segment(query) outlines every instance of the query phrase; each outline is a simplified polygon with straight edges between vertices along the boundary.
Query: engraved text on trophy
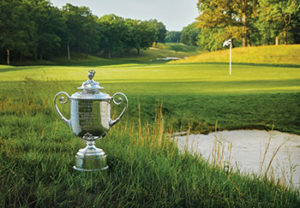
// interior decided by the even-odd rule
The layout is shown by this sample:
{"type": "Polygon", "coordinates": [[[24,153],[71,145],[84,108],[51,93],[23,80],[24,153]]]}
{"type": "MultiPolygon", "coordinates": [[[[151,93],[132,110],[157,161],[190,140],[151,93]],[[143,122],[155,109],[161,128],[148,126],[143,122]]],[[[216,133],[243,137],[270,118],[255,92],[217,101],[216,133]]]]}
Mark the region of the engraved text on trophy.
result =
{"type": "Polygon", "coordinates": [[[84,100],[80,100],[79,103],[79,113],[78,111],[79,119],[79,123],[82,130],[82,133],[89,133],[93,135],[94,136],[103,136],[105,135],[105,131],[103,128],[101,124],[101,116],[100,101],[84,100]]]}

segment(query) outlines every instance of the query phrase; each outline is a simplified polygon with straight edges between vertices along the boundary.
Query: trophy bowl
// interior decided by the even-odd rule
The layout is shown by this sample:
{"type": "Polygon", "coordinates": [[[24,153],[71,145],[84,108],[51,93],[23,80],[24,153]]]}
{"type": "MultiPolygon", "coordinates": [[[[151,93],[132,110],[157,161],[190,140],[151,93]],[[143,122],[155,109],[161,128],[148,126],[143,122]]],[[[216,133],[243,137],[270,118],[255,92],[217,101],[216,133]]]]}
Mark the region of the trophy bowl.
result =
{"type": "Polygon", "coordinates": [[[100,138],[104,137],[112,126],[118,122],[124,114],[128,106],[128,100],[125,94],[118,92],[111,96],[98,90],[105,89],[99,85],[99,83],[94,81],[93,78],[95,74],[95,70],[90,70],[88,76],[89,80],[83,82],[81,87],[77,88],[83,90],[75,93],[70,96],[66,92],[62,91],[57,93],[54,98],[54,106],[61,119],[69,126],[74,134],[86,141],[86,147],[78,151],[75,157],[77,162],[73,168],[80,171],[95,171],[108,169],[105,152],[101,149],[95,146],[95,141],[100,138]],[[59,102],[64,105],[70,101],[70,119],[65,118],[60,111],[57,105],[57,99],[60,95],[59,102]],[[111,104],[120,105],[126,101],[123,109],[119,116],[114,120],[111,119],[111,104]]]}

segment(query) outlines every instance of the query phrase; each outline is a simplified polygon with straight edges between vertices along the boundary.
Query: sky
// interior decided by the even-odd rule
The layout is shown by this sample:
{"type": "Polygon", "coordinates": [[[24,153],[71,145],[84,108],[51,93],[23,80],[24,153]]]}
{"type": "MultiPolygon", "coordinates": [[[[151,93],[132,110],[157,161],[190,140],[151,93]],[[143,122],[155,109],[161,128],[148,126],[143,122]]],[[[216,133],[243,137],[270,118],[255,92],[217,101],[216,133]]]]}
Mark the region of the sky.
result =
{"type": "Polygon", "coordinates": [[[188,25],[195,21],[195,19],[198,15],[197,5],[197,0],[49,0],[53,5],[60,8],[67,3],[77,6],[84,6],[89,7],[93,14],[100,17],[106,14],[114,14],[126,18],[130,18],[134,19],[145,20],[156,19],[164,24],[169,31],[181,31],[183,27],[188,25]]]}

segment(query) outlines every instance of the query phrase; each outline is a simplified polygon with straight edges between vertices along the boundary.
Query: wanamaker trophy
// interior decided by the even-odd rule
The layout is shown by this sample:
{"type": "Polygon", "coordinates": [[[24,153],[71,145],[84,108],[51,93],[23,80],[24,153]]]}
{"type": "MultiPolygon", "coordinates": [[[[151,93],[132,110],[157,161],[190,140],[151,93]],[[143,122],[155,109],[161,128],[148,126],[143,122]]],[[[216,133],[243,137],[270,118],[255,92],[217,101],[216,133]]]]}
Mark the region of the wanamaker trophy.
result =
{"type": "Polygon", "coordinates": [[[95,70],[90,70],[88,74],[88,80],[82,83],[82,86],[77,88],[83,91],[74,93],[70,97],[67,92],[62,91],[56,94],[54,98],[54,105],[58,114],[61,118],[71,129],[74,134],[86,141],[86,147],[78,151],[75,157],[77,162],[73,168],[80,171],[92,171],[105,170],[109,167],[106,162],[106,153],[101,149],[95,147],[95,141],[100,138],[104,137],[112,126],[117,123],[124,114],[128,106],[128,100],[125,94],[118,92],[111,96],[98,90],[105,89],[99,85],[99,83],[94,81],[93,78],[95,74],[95,70]],[[65,104],[70,100],[70,119],[65,118],[60,111],[56,103],[56,99],[60,96],[59,101],[61,104],[65,104]],[[125,99],[124,107],[119,116],[114,120],[111,119],[111,104],[112,102],[117,105],[121,105],[124,101],[125,99]]]}

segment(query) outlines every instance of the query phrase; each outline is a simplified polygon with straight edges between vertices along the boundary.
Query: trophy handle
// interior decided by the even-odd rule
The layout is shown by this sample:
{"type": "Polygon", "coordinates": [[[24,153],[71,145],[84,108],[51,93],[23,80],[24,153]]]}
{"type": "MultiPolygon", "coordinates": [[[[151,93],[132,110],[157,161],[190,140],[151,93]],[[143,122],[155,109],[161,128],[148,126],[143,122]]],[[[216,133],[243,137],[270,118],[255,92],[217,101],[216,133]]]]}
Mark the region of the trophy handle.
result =
{"type": "Polygon", "coordinates": [[[59,98],[59,102],[62,104],[66,104],[70,99],[70,95],[69,97],[68,93],[62,91],[60,92],[59,92],[55,95],[54,100],[54,105],[57,112],[63,121],[69,126],[71,126],[71,124],[70,120],[66,119],[62,114],[59,109],[56,103],[56,101],[57,97],[61,94],[65,95],[65,97],[63,97],[63,96],[59,98]]]}
{"type": "Polygon", "coordinates": [[[123,97],[124,97],[126,102],[124,107],[122,111],[118,117],[114,120],[110,120],[109,125],[112,126],[118,122],[124,114],[128,107],[128,100],[125,94],[121,93],[122,92],[118,92],[114,94],[111,99],[112,100],[114,104],[119,105],[123,102],[123,99],[120,97],[119,97],[117,101],[115,100],[115,96],[122,96],[123,97]]]}

